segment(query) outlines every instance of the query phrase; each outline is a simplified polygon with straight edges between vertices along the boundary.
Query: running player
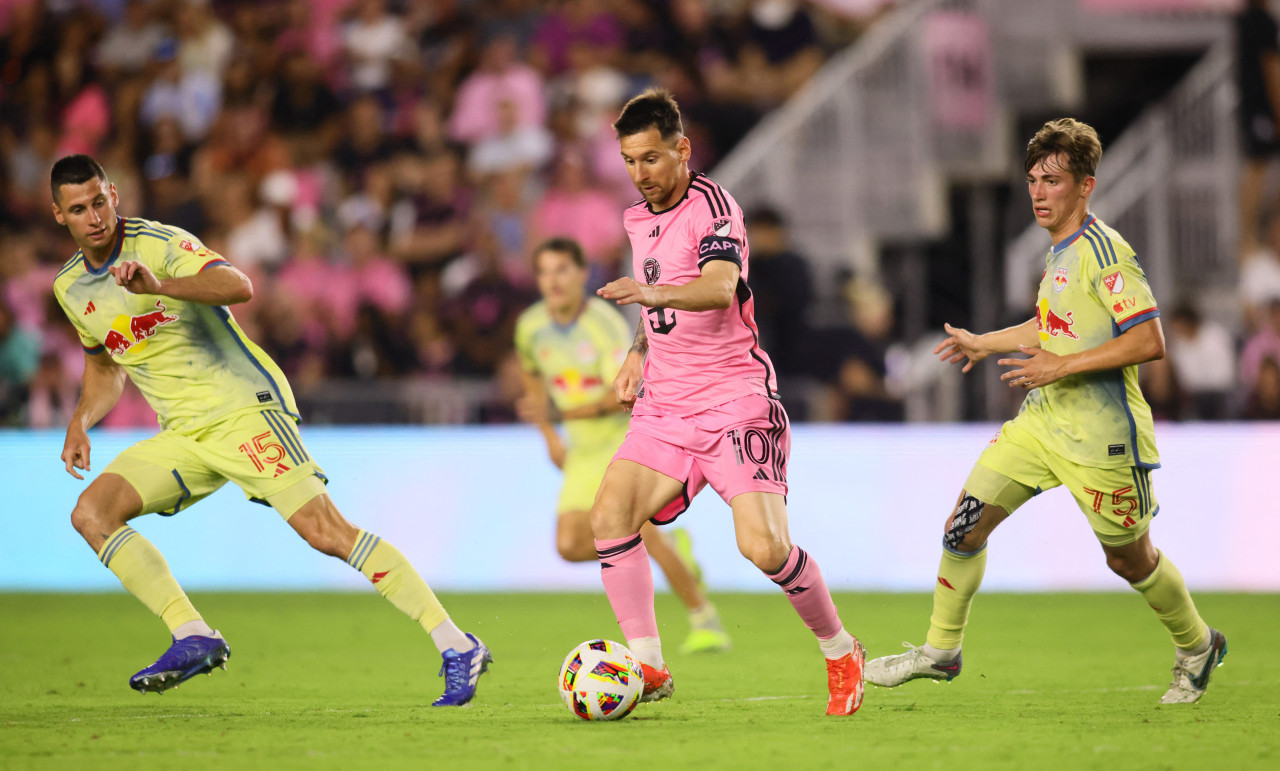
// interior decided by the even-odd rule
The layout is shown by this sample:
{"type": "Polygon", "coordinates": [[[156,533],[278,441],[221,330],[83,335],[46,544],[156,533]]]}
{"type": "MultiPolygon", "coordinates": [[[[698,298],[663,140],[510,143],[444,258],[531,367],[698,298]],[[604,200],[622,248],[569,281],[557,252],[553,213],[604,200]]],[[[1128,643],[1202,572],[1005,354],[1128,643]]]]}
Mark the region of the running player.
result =
{"type": "MultiPolygon", "coordinates": [[[[602,478],[627,429],[627,415],[609,388],[630,346],[627,323],[618,311],[601,299],[583,296],[589,274],[581,246],[571,238],[552,238],[535,249],[532,258],[542,300],[523,313],[517,324],[514,342],[523,367],[525,394],[518,404],[521,417],[540,428],[552,460],[565,474],[557,510],[556,548],[566,561],[579,562],[597,559],[588,513],[602,478]],[[567,448],[554,424],[563,422],[568,441],[567,448]],[[553,406],[548,410],[548,393],[553,406]]],[[[663,570],[671,586],[688,609],[691,630],[680,650],[687,653],[728,649],[730,641],[719,620],[715,606],[705,597],[691,553],[679,554],[671,541],[648,522],[640,530],[649,553],[663,570]]],[[[688,502],[683,495],[671,504],[683,510],[688,502]]]]}
{"type": "Polygon", "coordinates": [[[668,91],[653,88],[627,102],[614,125],[625,166],[644,199],[626,209],[623,220],[632,246],[634,279],[622,277],[597,291],[605,299],[644,307],[633,345],[613,383],[617,400],[633,409],[628,433],[607,471],[590,513],[604,586],[629,647],[641,660],[646,678],[644,701],[669,697],[675,685],[663,659],[653,605],[653,585],[646,546],[638,533],[646,520],[663,521],[663,508],[678,495],[693,495],[708,482],[731,507],[739,550],[784,591],[808,628],[814,632],[827,662],[829,693],[827,714],[853,714],[861,704],[864,649],[844,628],[816,561],[789,540],[785,502],[790,436],[788,418],[776,396],[776,380],[770,361],[758,344],[748,279],[749,253],[741,210],[725,189],[687,167],[692,145],[683,132],[678,106],[668,91]]]}
{"type": "Polygon", "coordinates": [[[67,431],[62,460],[72,477],[91,467],[89,430],[118,400],[126,375],[137,385],[159,416],[162,432],[123,451],[82,493],[72,513],[72,524],[126,589],[166,622],[174,642],[158,660],[129,679],[134,690],[161,692],[227,661],[231,652],[223,636],[208,625],[176,582],[159,550],[127,523],[142,514],[176,515],[232,480],[252,500],[272,506],[315,550],[343,559],[369,579],[383,596],[425,628],[442,654],[446,687],[435,706],[454,706],[468,703],[492,657],[487,647],[455,625],[420,575],[395,546],[347,522],[325,492],[325,475],[304,447],[296,428],[299,417],[289,385],[275,363],[243,333],[225,305],[248,301],[253,293],[249,279],[189,233],[151,221],[117,216],[118,194],[99,164],[87,155],[71,155],[56,161],[51,173],[53,215],[80,247],[55,279],[55,295],[78,332],[87,356],[81,395],[67,431]]]}
{"type": "Polygon", "coordinates": [[[1047,122],[1028,144],[1025,168],[1035,219],[1051,238],[1034,317],[1021,325],[981,335],[947,325],[948,338],[934,350],[944,362],[966,361],[963,373],[991,354],[1021,352],[1027,357],[998,359],[997,364],[1010,368],[1000,378],[1028,393],[1017,417],[1007,422],[978,459],[945,526],[942,555],[926,643],[903,654],[875,659],[867,665],[866,680],[889,688],[919,677],[949,681],[961,673],[961,644],[971,603],[984,575],[987,541],[996,526],[1032,497],[1059,484],[1068,488],[1100,541],[1108,567],[1144,596],[1172,637],[1176,651],[1173,682],[1161,703],[1193,703],[1203,695],[1212,672],[1227,653],[1227,638],[1203,622],[1174,563],[1153,546],[1148,529],[1158,509],[1149,472],[1159,466],[1151,412],[1138,387],[1138,364],[1164,357],[1165,345],[1156,302],[1131,246],[1088,211],[1102,149],[1094,128],[1070,118],[1047,122]]]}

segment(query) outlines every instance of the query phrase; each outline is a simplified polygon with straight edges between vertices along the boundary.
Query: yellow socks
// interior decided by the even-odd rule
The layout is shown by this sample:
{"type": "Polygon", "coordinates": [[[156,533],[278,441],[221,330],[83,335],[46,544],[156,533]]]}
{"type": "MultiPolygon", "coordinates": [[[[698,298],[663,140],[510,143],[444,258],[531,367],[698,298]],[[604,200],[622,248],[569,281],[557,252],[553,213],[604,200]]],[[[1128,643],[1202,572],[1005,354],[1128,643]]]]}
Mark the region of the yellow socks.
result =
{"type": "Polygon", "coordinates": [[[114,532],[106,541],[97,555],[100,561],[116,575],[124,587],[164,621],[172,633],[181,625],[202,619],[172,575],[165,559],[156,547],[130,527],[126,525],[114,532]]]}
{"type": "Polygon", "coordinates": [[[1141,593],[1171,635],[1176,646],[1181,649],[1191,651],[1201,647],[1207,638],[1208,628],[1198,613],[1186,587],[1183,577],[1175,565],[1157,549],[1158,561],[1156,569],[1145,579],[1130,586],[1141,593]]]}
{"type": "Polygon", "coordinates": [[[959,552],[944,548],[934,593],[933,610],[926,640],[927,644],[941,650],[947,650],[960,648],[972,601],[981,584],[985,570],[987,549],[985,545],[975,553],[959,552]]]}
{"type": "Polygon", "coordinates": [[[361,530],[358,534],[355,545],[347,561],[373,583],[379,592],[401,611],[420,624],[429,633],[448,619],[447,613],[425,581],[397,548],[371,533],[361,530]]]}

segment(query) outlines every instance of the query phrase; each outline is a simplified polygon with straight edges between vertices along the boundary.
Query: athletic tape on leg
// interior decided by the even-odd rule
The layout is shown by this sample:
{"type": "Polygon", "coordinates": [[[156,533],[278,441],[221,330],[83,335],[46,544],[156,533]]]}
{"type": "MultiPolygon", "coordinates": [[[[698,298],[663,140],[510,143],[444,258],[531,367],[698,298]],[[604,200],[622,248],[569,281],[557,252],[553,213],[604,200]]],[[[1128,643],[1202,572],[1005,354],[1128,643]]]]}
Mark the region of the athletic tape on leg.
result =
{"type": "Polygon", "coordinates": [[[950,525],[944,537],[944,546],[948,549],[953,551],[958,550],[965,537],[976,527],[985,504],[981,501],[966,493],[963,497],[953,517],[950,525]]]}

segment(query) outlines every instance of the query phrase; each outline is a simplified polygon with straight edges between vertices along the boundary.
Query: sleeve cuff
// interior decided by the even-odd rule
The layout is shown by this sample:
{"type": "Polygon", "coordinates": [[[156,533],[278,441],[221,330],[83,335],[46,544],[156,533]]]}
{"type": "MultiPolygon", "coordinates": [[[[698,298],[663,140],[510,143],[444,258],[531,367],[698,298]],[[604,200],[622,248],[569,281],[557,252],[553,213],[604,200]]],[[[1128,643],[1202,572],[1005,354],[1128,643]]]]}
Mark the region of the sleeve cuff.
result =
{"type": "Polygon", "coordinates": [[[1160,316],[1159,308],[1150,308],[1133,314],[1117,322],[1117,326],[1121,332],[1125,332],[1137,325],[1160,316]]]}

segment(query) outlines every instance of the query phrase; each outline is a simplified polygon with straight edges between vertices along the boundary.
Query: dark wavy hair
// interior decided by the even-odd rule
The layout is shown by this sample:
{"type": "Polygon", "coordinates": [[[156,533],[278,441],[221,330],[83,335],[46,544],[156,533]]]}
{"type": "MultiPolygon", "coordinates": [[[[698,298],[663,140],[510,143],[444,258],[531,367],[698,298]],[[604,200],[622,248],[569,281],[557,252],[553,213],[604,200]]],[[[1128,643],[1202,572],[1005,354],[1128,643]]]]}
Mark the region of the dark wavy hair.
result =
{"type": "Polygon", "coordinates": [[[650,128],[656,128],[665,142],[684,135],[679,107],[670,91],[660,88],[649,88],[627,102],[613,126],[618,139],[646,131],[650,128]]]}

